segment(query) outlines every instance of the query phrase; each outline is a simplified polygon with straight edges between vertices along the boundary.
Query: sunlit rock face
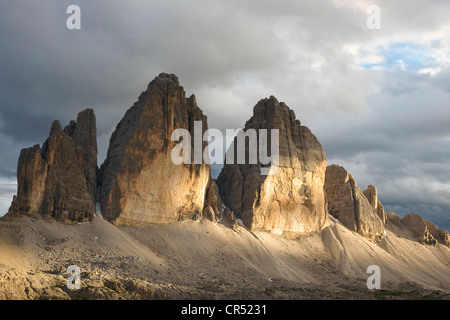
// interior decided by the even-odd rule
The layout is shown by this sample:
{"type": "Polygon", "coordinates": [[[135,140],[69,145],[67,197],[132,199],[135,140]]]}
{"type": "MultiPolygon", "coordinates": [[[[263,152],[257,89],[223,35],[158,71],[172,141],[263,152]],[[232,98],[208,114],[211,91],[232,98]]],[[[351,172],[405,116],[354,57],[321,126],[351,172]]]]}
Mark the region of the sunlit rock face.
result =
{"type": "Polygon", "coordinates": [[[95,198],[97,163],[96,120],[93,110],[87,109],[78,114],[77,121],[73,121],[63,130],[58,120],[53,122],[48,138],[41,147],[36,145],[30,148],[22,149],[19,157],[17,173],[18,183],[18,191],[9,210],[9,214],[40,214],[51,217],[61,221],[71,222],[76,221],[80,222],[92,220],[95,213],[95,198]]]}
{"type": "Polygon", "coordinates": [[[363,192],[366,197],[374,210],[375,210],[377,214],[381,220],[383,224],[386,224],[387,219],[387,215],[382,204],[378,199],[378,195],[376,187],[372,185],[368,185],[368,186],[364,192],[363,192]]]}
{"type": "MultiPolygon", "coordinates": [[[[261,175],[261,168],[268,167],[259,162],[255,164],[240,164],[235,161],[231,164],[225,164],[217,180],[221,197],[225,205],[233,211],[237,218],[241,219],[246,227],[252,230],[265,230],[279,234],[286,232],[309,232],[321,229],[330,224],[327,212],[324,190],[325,173],[327,160],[320,143],[307,127],[301,125],[294,112],[284,103],[271,96],[258,102],[253,110],[253,115],[245,125],[244,132],[250,129],[255,129],[257,133],[258,143],[261,138],[259,129],[267,129],[268,134],[273,129],[279,129],[279,167],[270,175],[261,175]]],[[[267,148],[269,154],[274,142],[269,139],[267,148]]],[[[237,143],[235,139],[233,155],[237,156],[237,143]]],[[[248,152],[250,146],[244,151],[248,152]]],[[[247,153],[246,160],[249,158],[247,153]]]]}
{"type": "Polygon", "coordinates": [[[384,227],[386,218],[386,214],[381,204],[378,200],[376,190],[373,186],[369,186],[364,192],[358,187],[354,179],[345,168],[337,165],[332,165],[326,168],[325,190],[327,197],[329,213],[345,226],[351,230],[359,233],[375,242],[383,238],[385,230],[384,227]]]}
{"type": "MultiPolygon", "coordinates": [[[[107,157],[100,170],[99,184],[100,188],[99,197],[103,217],[117,225],[141,225],[151,223],[164,223],[201,217],[204,206],[205,195],[210,177],[210,166],[203,162],[199,164],[176,164],[172,161],[171,151],[178,142],[170,139],[175,129],[187,129],[194,138],[194,121],[202,121],[202,133],[207,130],[207,119],[196,103],[195,96],[185,98],[185,92],[175,75],[162,73],[151,82],[146,91],[141,94],[137,102],[128,110],[111,137],[107,157]]],[[[202,143],[202,150],[207,146],[207,142],[202,143]]]]}
{"type": "Polygon", "coordinates": [[[410,232],[413,239],[418,241],[423,244],[432,245],[442,244],[450,247],[450,236],[448,232],[444,229],[438,227],[431,222],[423,219],[421,216],[415,213],[407,213],[401,220],[401,225],[405,228],[410,232]]]}

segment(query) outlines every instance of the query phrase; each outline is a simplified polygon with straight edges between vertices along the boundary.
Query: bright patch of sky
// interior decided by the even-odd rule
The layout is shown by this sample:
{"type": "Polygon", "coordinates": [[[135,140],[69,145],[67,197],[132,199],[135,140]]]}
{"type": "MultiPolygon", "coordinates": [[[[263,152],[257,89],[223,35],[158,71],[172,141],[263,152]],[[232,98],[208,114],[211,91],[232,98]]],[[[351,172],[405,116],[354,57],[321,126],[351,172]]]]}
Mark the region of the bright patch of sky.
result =
{"type": "Polygon", "coordinates": [[[379,46],[375,49],[375,53],[378,57],[378,61],[371,63],[361,63],[359,66],[365,69],[375,69],[409,71],[413,71],[421,73],[432,73],[436,65],[432,50],[426,45],[410,42],[397,42],[395,43],[391,43],[386,46],[379,46]]]}
{"type": "Polygon", "coordinates": [[[17,183],[15,179],[0,178],[0,217],[4,215],[8,210],[11,204],[13,197],[17,192],[17,183]]]}

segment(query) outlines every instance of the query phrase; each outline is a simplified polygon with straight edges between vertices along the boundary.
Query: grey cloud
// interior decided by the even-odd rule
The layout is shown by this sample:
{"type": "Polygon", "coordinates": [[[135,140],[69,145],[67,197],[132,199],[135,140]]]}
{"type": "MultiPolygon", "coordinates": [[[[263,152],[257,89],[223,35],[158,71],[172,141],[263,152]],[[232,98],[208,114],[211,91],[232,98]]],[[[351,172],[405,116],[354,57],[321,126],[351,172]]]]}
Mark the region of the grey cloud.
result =
{"type": "Polygon", "coordinates": [[[447,163],[450,156],[450,110],[447,105],[450,97],[448,92],[437,86],[430,86],[430,79],[407,72],[400,74],[387,74],[379,79],[380,92],[367,96],[369,109],[367,113],[338,121],[332,117],[324,117],[316,121],[318,136],[323,145],[330,163],[337,163],[346,167],[355,178],[360,187],[364,188],[369,184],[377,185],[380,199],[387,209],[397,211],[401,214],[409,212],[417,212],[427,219],[447,228],[450,224],[450,171],[447,163]],[[389,89],[393,86],[397,87],[395,91],[389,89]],[[417,89],[411,91],[411,85],[417,89]]]}
{"type": "Polygon", "coordinates": [[[426,0],[418,0],[410,1],[406,4],[405,2],[400,0],[386,1],[379,0],[373,2],[381,7],[383,25],[387,30],[387,32],[406,32],[404,33],[431,31],[440,27],[449,19],[447,13],[450,9],[450,4],[444,0],[440,0],[431,2],[426,0]]]}
{"type": "MultiPolygon", "coordinates": [[[[67,110],[76,110],[87,107],[94,107],[100,113],[106,108],[115,115],[112,120],[117,120],[126,108],[130,106],[154,75],[162,71],[174,72],[179,76],[189,93],[196,93],[206,86],[228,87],[250,75],[262,80],[267,94],[258,93],[258,98],[245,100],[245,107],[250,109],[259,99],[271,94],[292,100],[296,106],[311,88],[320,88],[320,78],[306,75],[312,73],[310,68],[311,56],[323,56],[324,61],[339,50],[332,50],[339,39],[329,36],[330,25],[321,20],[330,16],[334,17],[333,30],[344,29],[339,35],[349,37],[346,28],[349,23],[341,23],[344,19],[335,7],[324,2],[318,7],[308,4],[297,3],[287,11],[286,4],[275,6],[280,14],[274,14],[274,6],[271,2],[242,5],[238,3],[224,4],[210,1],[180,2],[154,1],[136,6],[117,1],[82,2],[82,31],[72,32],[65,29],[65,7],[69,2],[49,1],[31,4],[19,1],[12,5],[4,5],[3,30],[1,37],[10,41],[1,67],[8,76],[2,79],[2,97],[9,96],[17,101],[19,96],[23,105],[32,105],[36,112],[69,121],[67,110]],[[285,27],[283,20],[288,15],[301,17],[289,32],[290,45],[277,32],[285,27]],[[291,66],[286,60],[301,67],[297,77],[290,76],[291,66]],[[286,77],[291,78],[292,86],[285,89],[286,77]],[[16,18],[15,12],[20,12],[21,19],[10,21],[9,16],[16,18]],[[314,13],[322,14],[316,21],[308,16],[314,13]],[[312,29],[308,24],[313,22],[318,26],[312,29]],[[13,29],[20,20],[18,31],[13,29]],[[292,92],[300,90],[299,94],[292,96],[292,92]],[[298,56],[290,60],[292,53],[298,56]],[[315,39],[320,35],[321,41],[315,39]]],[[[338,90],[330,86],[326,92],[329,97],[316,104],[323,110],[331,101],[330,111],[336,106],[347,108],[352,95],[345,94],[346,99],[336,103],[342,96],[342,88],[338,90]]],[[[330,67],[327,76],[337,81],[341,76],[330,67]]],[[[104,131],[114,123],[100,124],[99,128],[104,131]]],[[[204,112],[218,107],[207,104],[204,112]]],[[[305,104],[315,101],[312,96],[305,104]]],[[[320,99],[324,92],[315,96],[320,99]]],[[[235,120],[234,126],[241,125],[235,120]]],[[[344,87],[348,81],[342,81],[344,87]]]]}

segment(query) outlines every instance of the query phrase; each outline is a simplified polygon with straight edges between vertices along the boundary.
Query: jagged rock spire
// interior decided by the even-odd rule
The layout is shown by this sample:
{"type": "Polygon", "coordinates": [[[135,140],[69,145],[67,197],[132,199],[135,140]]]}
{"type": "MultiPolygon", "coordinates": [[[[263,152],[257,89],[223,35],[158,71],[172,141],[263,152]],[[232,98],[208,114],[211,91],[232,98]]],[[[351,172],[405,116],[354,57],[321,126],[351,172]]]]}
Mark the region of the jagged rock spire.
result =
{"type": "Polygon", "coordinates": [[[97,166],[96,161],[97,153],[95,116],[91,108],[79,113],[77,122],[71,121],[72,130],[63,130],[59,121],[55,120],[51,127],[48,138],[44,143],[42,148],[38,145],[22,150],[19,157],[17,173],[18,183],[18,190],[9,211],[10,214],[40,214],[64,221],[86,221],[92,219],[95,213],[95,196],[96,174],[97,166]],[[84,136],[90,136],[89,140],[79,138],[84,136]]]}

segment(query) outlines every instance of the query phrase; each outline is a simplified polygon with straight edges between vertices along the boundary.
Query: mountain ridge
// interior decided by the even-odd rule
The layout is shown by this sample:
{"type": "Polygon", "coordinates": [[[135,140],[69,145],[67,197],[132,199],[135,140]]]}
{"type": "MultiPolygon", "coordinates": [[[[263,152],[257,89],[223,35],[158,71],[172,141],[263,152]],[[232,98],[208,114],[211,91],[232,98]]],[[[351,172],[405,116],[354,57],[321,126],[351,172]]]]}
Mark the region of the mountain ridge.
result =
{"type": "MultiPolygon", "coordinates": [[[[393,212],[385,212],[374,185],[361,190],[349,172],[339,165],[328,166],[324,150],[310,129],[301,125],[293,110],[272,96],[259,101],[253,108],[253,115],[245,124],[243,134],[255,129],[256,145],[262,138],[260,129],[279,130],[279,160],[276,174],[260,175],[263,164],[225,164],[218,178],[212,180],[210,164],[174,164],[170,153],[176,143],[170,134],[179,127],[194,136],[195,121],[202,123],[202,136],[208,128],[207,117],[197,105],[194,95],[187,97],[175,74],[160,73],[148,86],[118,124],[110,140],[107,159],[97,168],[96,118],[93,109],[85,109],[64,130],[58,120],[54,121],[44,144],[22,150],[18,162],[18,189],[7,214],[0,219],[1,277],[15,279],[0,288],[0,296],[70,298],[141,298],[206,297],[225,297],[234,293],[244,298],[248,291],[240,282],[248,281],[257,298],[285,298],[318,297],[307,288],[314,288],[330,297],[356,297],[343,289],[349,281],[348,289],[370,298],[378,297],[365,289],[366,268],[371,265],[381,265],[386,287],[391,289],[412,288],[428,293],[438,289],[447,299],[450,292],[450,237],[447,231],[413,213],[400,217],[393,212]],[[80,264],[89,275],[81,297],[63,288],[64,268],[71,264],[80,264]],[[205,276],[188,277],[199,270],[205,276]],[[53,281],[58,283],[46,291],[46,285],[53,281]],[[101,213],[94,210],[99,201],[101,213]],[[13,290],[13,283],[23,289],[13,290]],[[201,286],[213,287],[211,292],[201,286]],[[170,268],[174,268],[181,274],[177,275],[170,268]]],[[[207,150],[208,144],[203,140],[201,150],[207,150]]],[[[269,139],[268,150],[276,142],[269,139]]],[[[193,139],[189,148],[196,149],[193,139]]],[[[227,152],[237,150],[235,144],[227,152]]],[[[249,159],[248,148],[244,158],[249,159]]]]}

